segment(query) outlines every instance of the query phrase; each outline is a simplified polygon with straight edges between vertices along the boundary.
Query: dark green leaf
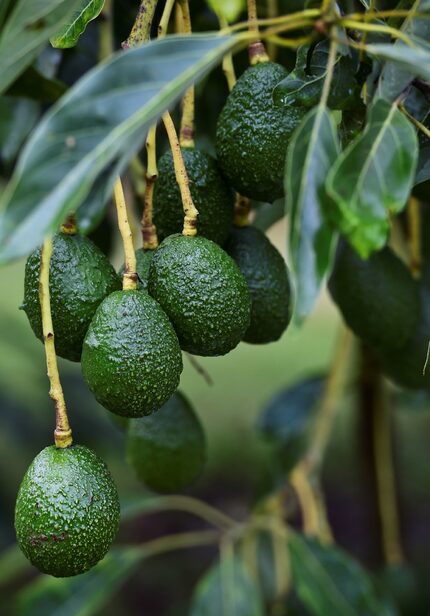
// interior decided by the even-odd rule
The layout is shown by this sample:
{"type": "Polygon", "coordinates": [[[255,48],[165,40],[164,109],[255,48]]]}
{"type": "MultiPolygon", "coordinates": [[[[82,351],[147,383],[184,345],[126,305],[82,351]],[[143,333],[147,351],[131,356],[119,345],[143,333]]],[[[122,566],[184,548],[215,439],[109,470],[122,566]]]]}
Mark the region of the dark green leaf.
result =
{"type": "Polygon", "coordinates": [[[33,65],[26,69],[7,91],[7,95],[22,97],[45,103],[52,103],[59,99],[67,90],[67,86],[62,82],[56,79],[47,78],[38,71],[33,65]]]}
{"type": "MultiPolygon", "coordinates": [[[[284,106],[297,105],[311,107],[317,104],[320,98],[326,74],[329,45],[327,41],[322,41],[315,46],[308,67],[309,46],[303,46],[298,49],[295,68],[287,77],[274,88],[273,96],[275,104],[284,106]]],[[[357,67],[355,60],[349,55],[343,55],[339,54],[336,61],[328,102],[328,106],[334,109],[343,109],[348,108],[355,103],[359,89],[354,77],[357,67]]]]}
{"type": "Polygon", "coordinates": [[[325,192],[324,185],[328,172],[339,153],[339,147],[335,124],[331,115],[325,107],[320,105],[308,113],[294,133],[288,148],[285,176],[285,189],[289,209],[291,213],[290,228],[290,249],[296,296],[295,315],[299,320],[306,316],[313,306],[332,260],[335,236],[324,215],[324,203],[327,199],[325,192]]]}
{"type": "Polygon", "coordinates": [[[326,188],[336,207],[329,207],[333,222],[363,258],[367,258],[373,251],[381,248],[386,242],[389,231],[389,212],[397,213],[404,207],[412,187],[418,156],[418,145],[416,133],[412,125],[396,107],[379,98],[370,109],[365,129],[353,141],[340,155],[328,174],[326,188]]]}
{"type": "Polygon", "coordinates": [[[33,61],[59,27],[73,12],[79,5],[82,0],[46,0],[42,2],[38,0],[18,0],[0,35],[0,93],[6,90],[10,85],[33,61]]]}
{"type": "Polygon", "coordinates": [[[40,113],[39,105],[33,101],[6,96],[0,97],[0,157],[5,163],[9,164],[15,159],[22,144],[34,126],[40,113]]]}
{"type": "Polygon", "coordinates": [[[417,167],[415,179],[414,184],[416,185],[426,181],[430,179],[430,145],[420,148],[417,167]]]}
{"type": "Polygon", "coordinates": [[[278,199],[273,204],[263,203],[259,203],[255,209],[255,217],[253,221],[253,225],[263,231],[269,229],[274,224],[284,217],[285,213],[285,204],[284,199],[278,199]]]}
{"type": "Polygon", "coordinates": [[[193,596],[190,616],[264,616],[262,601],[258,590],[240,560],[236,558],[222,560],[211,568],[198,583],[193,596]]]}
{"type": "Polygon", "coordinates": [[[69,48],[75,46],[79,38],[84,31],[88,23],[96,18],[102,10],[104,5],[104,0],[81,0],[80,4],[67,22],[50,40],[53,47],[60,48],[69,48]]]}
{"type": "Polygon", "coordinates": [[[33,582],[25,587],[18,597],[19,612],[20,616],[90,616],[100,613],[120,587],[136,568],[142,557],[142,552],[137,548],[119,548],[111,550],[107,556],[95,567],[85,574],[69,578],[56,578],[42,574],[33,582]]]}
{"type": "Polygon", "coordinates": [[[294,531],[290,531],[289,545],[294,585],[300,599],[314,616],[324,616],[338,614],[345,616],[387,616],[393,614],[392,610],[388,610],[379,600],[375,592],[372,581],[362,567],[352,558],[341,549],[331,546],[323,546],[315,541],[305,538],[294,531]]]}
{"type": "Polygon", "coordinates": [[[43,119],[27,144],[19,160],[13,177],[0,200],[0,261],[4,262],[26,254],[39,244],[47,233],[54,231],[69,212],[78,208],[89,195],[96,182],[104,173],[104,182],[97,181],[103,200],[109,199],[115,179],[142,145],[149,126],[170,106],[177,100],[187,87],[209,71],[235,43],[235,38],[210,34],[202,35],[167,37],[144,46],[115,54],[111,59],[91,71],[71,88],[43,119]]]}

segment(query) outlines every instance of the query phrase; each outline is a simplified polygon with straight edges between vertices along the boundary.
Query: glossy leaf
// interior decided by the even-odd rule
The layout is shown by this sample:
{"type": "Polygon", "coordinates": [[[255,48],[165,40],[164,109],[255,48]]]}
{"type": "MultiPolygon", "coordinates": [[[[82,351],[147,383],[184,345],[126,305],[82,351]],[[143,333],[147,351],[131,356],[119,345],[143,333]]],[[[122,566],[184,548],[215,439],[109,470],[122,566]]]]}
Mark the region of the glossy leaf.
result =
{"type": "Polygon", "coordinates": [[[365,128],[340,155],[328,174],[326,189],[334,204],[330,211],[333,222],[364,259],[373,251],[381,248],[386,242],[389,231],[389,214],[401,211],[405,205],[413,183],[418,155],[418,145],[415,128],[395,106],[379,98],[370,109],[365,128]]]}
{"type": "Polygon", "coordinates": [[[262,601],[258,589],[249,576],[241,561],[236,557],[222,560],[211,568],[198,583],[193,596],[190,616],[264,616],[262,601]]]}
{"type": "Polygon", "coordinates": [[[112,550],[101,562],[88,572],[78,576],[66,578],[56,578],[45,575],[39,576],[36,580],[25,587],[18,597],[19,616],[92,616],[101,612],[121,586],[135,569],[142,558],[142,551],[138,548],[118,548],[112,550]]]}
{"type": "Polygon", "coordinates": [[[335,240],[335,235],[326,220],[324,209],[327,198],[324,185],[329,170],[339,154],[339,143],[333,118],[327,109],[320,105],[309,112],[295,131],[288,147],[285,176],[285,190],[288,206],[291,213],[290,224],[290,250],[296,297],[295,308],[295,316],[299,321],[310,312],[319,293],[322,284],[330,268],[335,240]]]}
{"type": "Polygon", "coordinates": [[[84,31],[88,23],[93,20],[99,15],[103,8],[105,0],[81,0],[80,4],[67,22],[63,26],[60,31],[55,34],[50,40],[54,48],[69,48],[75,46],[79,38],[84,31]]]}
{"type": "Polygon", "coordinates": [[[40,107],[35,101],[6,96],[0,97],[0,158],[7,164],[11,163],[17,155],[22,144],[34,126],[38,118],[40,111],[40,107]]]}
{"type": "Polygon", "coordinates": [[[387,616],[394,613],[380,602],[375,592],[373,584],[367,573],[357,562],[341,549],[331,546],[323,546],[311,539],[305,539],[302,535],[290,530],[289,545],[294,584],[297,594],[306,607],[316,616],[326,616],[330,614],[342,614],[342,616],[387,616]]]}
{"type": "Polygon", "coordinates": [[[0,200],[0,261],[4,262],[27,254],[41,242],[46,234],[56,229],[68,212],[75,210],[82,204],[96,184],[104,202],[110,198],[115,178],[142,146],[148,127],[170,106],[177,100],[187,87],[208,72],[235,43],[235,38],[209,34],[203,35],[169,37],[115,55],[80,79],[45,116],[27,144],[19,160],[12,179],[0,200]]]}
{"type": "Polygon", "coordinates": [[[402,32],[412,39],[416,46],[415,49],[407,46],[403,41],[398,40],[393,44],[372,44],[367,46],[368,53],[376,57],[387,61],[383,67],[380,76],[376,95],[393,102],[407,87],[416,75],[428,81],[430,72],[429,64],[430,40],[430,21],[427,16],[417,17],[411,14],[416,13],[424,13],[430,10],[427,0],[415,0],[409,15],[404,21],[401,28],[402,32]]]}
{"type": "Polygon", "coordinates": [[[0,34],[0,93],[5,91],[10,85],[33,61],[59,27],[73,12],[79,5],[82,0],[46,0],[42,2],[38,0],[18,0],[13,10],[0,34]]]}
{"type": "MultiPolygon", "coordinates": [[[[316,45],[308,64],[309,46],[301,46],[297,53],[296,65],[292,72],[274,88],[273,96],[275,104],[286,106],[295,105],[311,107],[317,104],[320,98],[326,74],[326,69],[329,50],[328,41],[322,41],[316,45]]],[[[331,88],[328,102],[328,106],[334,109],[346,109],[355,103],[359,89],[354,74],[358,68],[354,59],[349,55],[339,54],[336,60],[331,88]]]]}

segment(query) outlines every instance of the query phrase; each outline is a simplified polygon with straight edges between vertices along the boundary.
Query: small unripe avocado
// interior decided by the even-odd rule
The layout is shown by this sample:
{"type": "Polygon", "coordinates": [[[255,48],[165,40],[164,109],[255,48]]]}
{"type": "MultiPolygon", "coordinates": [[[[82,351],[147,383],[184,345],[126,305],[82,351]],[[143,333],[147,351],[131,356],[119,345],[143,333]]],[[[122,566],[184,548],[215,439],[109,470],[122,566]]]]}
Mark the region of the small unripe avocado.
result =
{"type": "Polygon", "coordinates": [[[242,195],[261,201],[272,202],[284,195],[284,171],[287,146],[293,131],[297,127],[307,110],[296,106],[286,108],[275,106],[272,97],[273,88],[288,75],[288,71],[280,65],[272,62],[264,62],[248,68],[239,79],[228,97],[225,105],[219,116],[216,137],[216,152],[219,165],[223,173],[233,187],[242,195]]]}
{"type": "MultiPolygon", "coordinates": [[[[145,250],[141,248],[135,251],[136,259],[136,266],[138,277],[138,284],[137,288],[140,290],[147,290],[147,287],[150,263],[154,252],[153,250],[145,250]]],[[[119,277],[122,278],[124,271],[124,264],[118,272],[119,277]]]]}
{"type": "Polygon", "coordinates": [[[278,340],[289,324],[291,316],[291,292],[288,271],[285,261],[277,249],[259,229],[250,226],[233,228],[224,248],[235,261],[239,267],[247,282],[251,295],[252,306],[251,311],[251,322],[244,336],[243,340],[250,343],[263,344],[278,340]]]}
{"type": "Polygon", "coordinates": [[[231,257],[215,243],[201,236],[191,237],[180,235],[172,235],[164,240],[156,250],[150,266],[148,291],[160,304],[167,314],[174,326],[182,349],[193,354],[207,356],[224,355],[237,346],[249,326],[251,302],[246,280],[231,257]]]}
{"type": "Polygon", "coordinates": [[[201,472],[205,462],[206,452],[205,436],[201,424],[189,402],[181,393],[176,392],[167,403],[151,416],[129,420],[129,426],[127,440],[127,458],[140,480],[153,490],[159,492],[170,492],[179,491],[194,481],[201,472]]]}
{"type": "Polygon", "coordinates": [[[111,412],[126,417],[139,417],[147,415],[160,408],[171,396],[177,388],[182,370],[182,357],[177,337],[169,320],[157,302],[146,293],[136,290],[114,292],[101,303],[91,323],[84,341],[82,356],[82,369],[85,380],[98,401],[111,412]]]}
{"type": "Polygon", "coordinates": [[[358,255],[346,242],[342,242],[339,246],[333,271],[329,283],[329,289],[346,322],[355,334],[372,347],[388,349],[399,348],[404,345],[415,328],[419,313],[419,293],[418,286],[401,260],[387,247],[371,255],[368,260],[362,260],[358,255]]]}
{"type": "MultiPolygon", "coordinates": [[[[113,291],[121,288],[121,281],[107,258],[89,239],[77,234],[58,233],[53,237],[53,250],[50,265],[50,278],[49,282],[52,318],[55,335],[55,347],[57,355],[73,361],[79,361],[81,357],[83,339],[93,316],[101,301],[113,291]]],[[[39,294],[40,260],[41,252],[40,248],[31,254],[27,261],[25,269],[24,298],[22,307],[26,313],[35,335],[43,342],[43,336],[39,294]]]]}
{"type": "Polygon", "coordinates": [[[106,464],[91,449],[78,445],[66,448],[46,447],[35,458],[25,474],[18,493],[15,512],[15,526],[18,543],[25,556],[42,572],[57,577],[67,577],[84,573],[102,559],[109,549],[118,529],[120,508],[117,490],[106,464]]]}
{"type": "MultiPolygon", "coordinates": [[[[198,223],[198,234],[222,245],[226,239],[233,220],[234,194],[220,173],[215,159],[209,155],[197,149],[182,148],[182,153],[189,180],[190,191],[195,205],[199,212],[198,223]]],[[[153,216],[159,239],[163,240],[168,236],[182,231],[184,214],[180,191],[176,179],[171,151],[170,149],[158,160],[158,178],[155,184],[153,204],[154,209],[153,216]]]]}

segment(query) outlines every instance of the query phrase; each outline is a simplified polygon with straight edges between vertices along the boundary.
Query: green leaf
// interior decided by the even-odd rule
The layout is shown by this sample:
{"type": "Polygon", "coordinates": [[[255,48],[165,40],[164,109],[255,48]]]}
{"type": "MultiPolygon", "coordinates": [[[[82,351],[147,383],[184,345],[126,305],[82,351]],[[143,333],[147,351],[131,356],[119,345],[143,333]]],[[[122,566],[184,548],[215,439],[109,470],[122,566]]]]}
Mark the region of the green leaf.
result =
{"type": "Polygon", "coordinates": [[[413,184],[418,155],[418,145],[416,133],[412,125],[397,108],[386,101],[379,99],[371,106],[365,128],[340,155],[328,174],[326,185],[327,192],[334,202],[334,206],[329,208],[333,222],[363,258],[367,258],[372,251],[380,249],[386,242],[389,231],[389,213],[398,213],[405,205],[413,184]]]}
{"type": "Polygon", "coordinates": [[[295,316],[299,321],[309,313],[313,306],[332,261],[335,236],[325,218],[324,204],[327,200],[324,185],[329,170],[339,153],[339,144],[335,125],[332,116],[325,107],[320,105],[309,112],[295,131],[288,147],[285,176],[285,189],[289,209],[291,213],[290,228],[290,249],[296,297],[295,306],[295,316]]]}
{"type": "Polygon", "coordinates": [[[362,567],[352,558],[341,549],[331,546],[323,546],[311,539],[306,539],[298,533],[290,530],[289,545],[294,584],[297,594],[306,607],[316,616],[326,616],[330,614],[340,614],[344,616],[386,616],[393,613],[382,604],[376,595],[372,581],[362,567]]]}
{"type": "Polygon", "coordinates": [[[430,179],[430,145],[426,146],[420,148],[418,162],[414,184],[417,185],[430,179]]]}
{"type": "Polygon", "coordinates": [[[24,99],[6,96],[0,98],[0,157],[6,164],[10,164],[16,157],[22,144],[36,123],[40,112],[40,107],[36,102],[24,99]]]}
{"type": "Polygon", "coordinates": [[[252,225],[263,231],[265,231],[285,216],[285,203],[283,198],[281,198],[272,203],[259,203],[255,208],[255,215],[252,225]]]}
{"type": "Polygon", "coordinates": [[[15,79],[30,65],[62,23],[68,18],[79,5],[82,0],[47,0],[43,1],[37,0],[18,0],[0,35],[0,93],[6,90],[15,79]]]}
{"type": "Polygon", "coordinates": [[[7,90],[7,95],[22,97],[44,103],[52,103],[58,100],[64,94],[67,89],[67,85],[56,79],[47,78],[33,66],[29,66],[7,90]]]}
{"type": "MultiPolygon", "coordinates": [[[[287,107],[293,105],[312,107],[317,104],[320,98],[326,74],[329,46],[328,41],[322,41],[315,46],[308,67],[309,46],[303,46],[298,49],[295,67],[291,73],[273,89],[273,97],[275,104],[287,107]]],[[[338,54],[336,61],[328,102],[328,106],[334,109],[347,109],[355,104],[359,91],[359,87],[354,75],[358,67],[356,59],[349,55],[338,54]]]]}
{"type": "Polygon", "coordinates": [[[84,31],[88,23],[96,18],[102,10],[104,5],[104,0],[81,0],[80,4],[70,18],[56,35],[50,39],[51,44],[56,48],[69,48],[75,46],[79,38],[84,31]]]}
{"type": "Polygon", "coordinates": [[[111,550],[107,556],[96,566],[87,573],[69,578],[56,578],[45,575],[39,576],[36,580],[25,587],[18,596],[19,616],[90,616],[100,613],[121,586],[136,568],[142,558],[142,551],[138,548],[118,548],[111,550]]]}
{"type": "Polygon", "coordinates": [[[229,23],[235,22],[239,17],[246,7],[246,0],[208,0],[208,4],[216,14],[223,16],[225,20],[229,23]]]}
{"type": "Polygon", "coordinates": [[[198,583],[193,596],[190,616],[264,616],[262,601],[258,590],[240,560],[235,557],[223,559],[211,568],[198,583]]]}
{"type": "Polygon", "coordinates": [[[32,135],[20,157],[13,177],[0,200],[0,262],[5,262],[27,254],[43,241],[44,235],[54,231],[69,212],[78,208],[86,199],[96,184],[106,202],[110,197],[115,179],[143,144],[148,128],[169,107],[177,100],[190,84],[198,80],[222,59],[223,55],[234,46],[236,39],[212,34],[168,37],[141,47],[118,53],[80,79],[46,115],[32,135]]]}

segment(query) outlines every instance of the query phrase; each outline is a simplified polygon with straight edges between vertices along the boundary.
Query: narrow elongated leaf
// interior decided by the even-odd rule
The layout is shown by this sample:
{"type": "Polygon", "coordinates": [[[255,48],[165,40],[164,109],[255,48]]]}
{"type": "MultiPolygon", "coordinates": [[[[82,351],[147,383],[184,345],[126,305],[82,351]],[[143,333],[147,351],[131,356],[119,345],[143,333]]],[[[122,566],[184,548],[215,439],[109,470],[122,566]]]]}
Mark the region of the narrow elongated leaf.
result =
{"type": "Polygon", "coordinates": [[[0,98],[0,158],[6,163],[10,163],[15,159],[22,144],[34,126],[40,113],[40,107],[36,102],[25,99],[20,99],[13,97],[5,96],[0,98]]]}
{"type": "Polygon", "coordinates": [[[13,177],[0,201],[0,261],[4,262],[26,254],[39,244],[47,233],[56,229],[68,212],[80,206],[96,183],[104,199],[109,199],[116,176],[142,146],[148,128],[170,106],[177,100],[190,84],[202,77],[235,43],[235,38],[210,34],[170,37],[114,55],[109,61],[92,70],[69,90],[43,119],[27,144],[19,160],[13,177]],[[98,181],[103,174],[104,182],[98,181]]]}
{"type": "Polygon", "coordinates": [[[310,312],[318,295],[322,283],[330,267],[334,244],[334,233],[325,218],[323,202],[327,200],[324,184],[329,170],[339,153],[339,144],[333,119],[327,109],[320,105],[308,113],[294,133],[289,145],[287,157],[285,177],[285,189],[289,209],[291,213],[290,236],[290,249],[296,296],[295,315],[300,320],[310,312]]]}
{"type": "Polygon", "coordinates": [[[389,212],[397,213],[404,207],[413,184],[418,154],[418,145],[416,133],[412,125],[397,108],[386,101],[379,99],[370,109],[366,126],[363,132],[358,135],[340,155],[329,172],[326,184],[327,191],[334,203],[330,210],[333,222],[364,259],[373,251],[379,249],[385,244],[389,230],[389,212]]]}
{"type": "Polygon", "coordinates": [[[64,25],[61,29],[51,40],[51,44],[57,48],[69,48],[75,46],[79,38],[84,31],[88,23],[96,18],[102,10],[104,5],[104,0],[81,0],[80,4],[69,20],[64,25]]]}
{"type": "Polygon", "coordinates": [[[46,0],[42,2],[38,0],[18,0],[0,35],[0,93],[6,89],[26,67],[30,65],[51,37],[80,4],[82,0],[46,0]]]}
{"type": "Polygon", "coordinates": [[[297,594],[306,607],[316,616],[326,616],[330,614],[342,614],[342,616],[387,616],[394,613],[389,610],[378,600],[371,580],[359,564],[340,549],[330,546],[323,546],[315,541],[306,539],[294,531],[290,531],[289,545],[294,584],[297,594]]]}
{"type": "MultiPolygon", "coordinates": [[[[401,81],[399,76],[396,85],[392,87],[392,91],[398,94],[416,77],[418,77],[429,82],[430,78],[430,51],[425,49],[408,47],[405,45],[400,46],[388,44],[369,44],[366,48],[368,53],[378,58],[392,61],[398,69],[398,73],[402,72],[406,75],[401,81]],[[403,83],[407,79],[406,86],[403,83]],[[401,85],[403,86],[399,91],[401,85]]],[[[394,100],[395,96],[390,92],[389,96],[384,95],[386,88],[381,86],[377,93],[389,100],[394,100]]]]}

